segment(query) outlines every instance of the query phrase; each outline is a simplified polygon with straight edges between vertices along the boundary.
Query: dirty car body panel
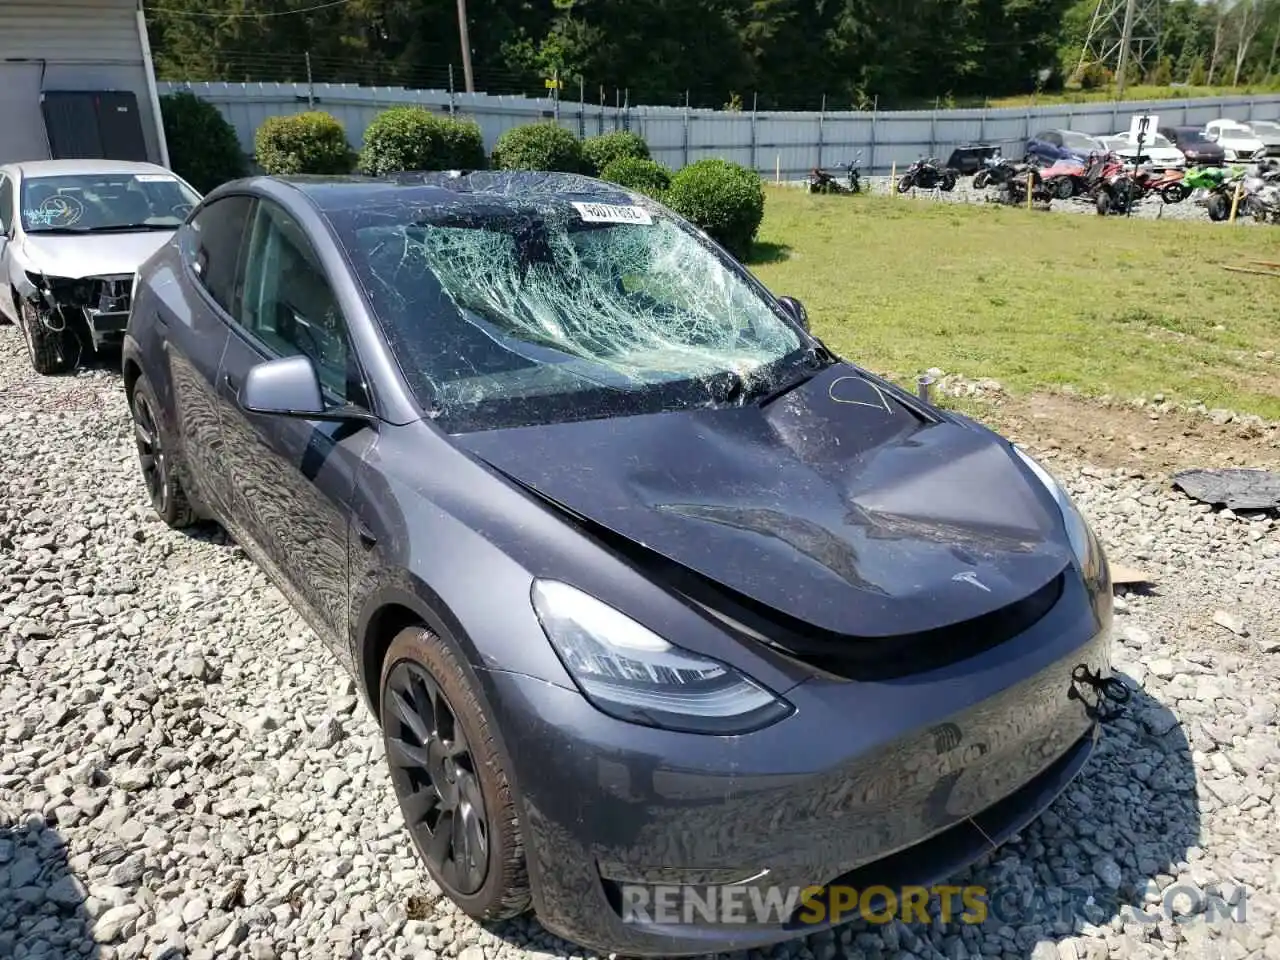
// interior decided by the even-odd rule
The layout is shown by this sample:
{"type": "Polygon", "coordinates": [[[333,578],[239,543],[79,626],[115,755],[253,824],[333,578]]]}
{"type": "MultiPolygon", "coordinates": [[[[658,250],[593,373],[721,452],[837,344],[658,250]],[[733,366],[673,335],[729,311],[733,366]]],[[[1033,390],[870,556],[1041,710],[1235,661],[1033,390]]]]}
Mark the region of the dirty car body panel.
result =
{"type": "Polygon", "coordinates": [[[922,402],[826,349],[801,320],[708,238],[658,205],[596,180],[560,174],[476,174],[357,178],[255,178],[216,189],[191,216],[196,229],[221,202],[248,199],[248,226],[211,255],[232,266],[221,305],[190,266],[183,231],[145,265],[125,347],[126,379],[144,374],[164,397],[164,414],[192,462],[225,461],[226,495],[201,499],[202,513],[225,524],[356,675],[375,713],[387,634],[411,618],[444,638],[465,664],[516,798],[533,907],[547,928],[596,950],[662,956],[762,946],[805,933],[791,915],[740,925],[622,917],[624,891],[664,884],[775,886],[940,882],[1035,818],[1083,767],[1097,735],[1097,713],[1079,674],[1109,674],[1110,588],[1104,554],[1064,492],[1036,463],[988,429],[922,402]],[[699,712],[670,690],[641,710],[590,677],[556,634],[553,600],[568,595],[596,601],[681,656],[723,665],[754,698],[750,712],[699,712]],[[261,218],[294,225],[329,301],[287,315],[278,330],[332,309],[332,341],[271,342],[252,333],[262,309],[251,264],[276,255],[252,245],[261,218]],[[299,355],[322,369],[329,420],[245,412],[237,392],[255,363],[299,355]],[[708,276],[663,285],[675,263],[708,276]],[[708,323],[712,314],[747,318],[735,332],[708,323]],[[170,384],[179,368],[199,386],[170,384]]]}

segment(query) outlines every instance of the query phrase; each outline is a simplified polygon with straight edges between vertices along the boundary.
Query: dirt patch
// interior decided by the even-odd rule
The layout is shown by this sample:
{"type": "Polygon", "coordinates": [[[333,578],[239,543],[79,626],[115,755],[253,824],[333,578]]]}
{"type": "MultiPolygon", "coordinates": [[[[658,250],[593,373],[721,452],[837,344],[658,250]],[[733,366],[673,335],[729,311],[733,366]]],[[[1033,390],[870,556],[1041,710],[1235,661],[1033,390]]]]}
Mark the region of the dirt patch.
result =
{"type": "Polygon", "coordinates": [[[1249,467],[1280,469],[1280,426],[1239,423],[1218,424],[1204,416],[1180,411],[1159,412],[1130,406],[1112,405],[1065,395],[1039,394],[971,401],[971,414],[992,428],[1033,448],[1058,450],[1102,467],[1124,467],[1150,475],[1197,467],[1249,467]]]}

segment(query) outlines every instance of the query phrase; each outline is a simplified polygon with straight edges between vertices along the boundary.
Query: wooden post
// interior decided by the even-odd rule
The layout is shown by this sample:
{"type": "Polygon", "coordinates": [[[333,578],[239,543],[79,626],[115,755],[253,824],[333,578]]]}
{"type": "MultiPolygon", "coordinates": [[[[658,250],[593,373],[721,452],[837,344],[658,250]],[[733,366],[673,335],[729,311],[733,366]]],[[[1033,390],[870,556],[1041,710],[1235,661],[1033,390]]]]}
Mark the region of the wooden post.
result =
{"type": "Polygon", "coordinates": [[[896,177],[896,161],[893,161],[891,165],[891,171],[889,189],[891,196],[896,196],[897,192],[896,177]]]}
{"type": "Polygon", "coordinates": [[[1026,206],[1029,211],[1032,207],[1033,187],[1033,174],[1030,170],[1027,175],[1026,190],[1027,188],[1027,201],[1026,206]]]}
{"type": "Polygon", "coordinates": [[[775,160],[775,183],[780,185],[781,181],[780,176],[780,154],[777,154],[775,160]]]}
{"type": "Polygon", "coordinates": [[[1237,184],[1234,194],[1228,223],[1232,223],[1236,222],[1238,209],[1243,193],[1243,177],[1237,184]]]}

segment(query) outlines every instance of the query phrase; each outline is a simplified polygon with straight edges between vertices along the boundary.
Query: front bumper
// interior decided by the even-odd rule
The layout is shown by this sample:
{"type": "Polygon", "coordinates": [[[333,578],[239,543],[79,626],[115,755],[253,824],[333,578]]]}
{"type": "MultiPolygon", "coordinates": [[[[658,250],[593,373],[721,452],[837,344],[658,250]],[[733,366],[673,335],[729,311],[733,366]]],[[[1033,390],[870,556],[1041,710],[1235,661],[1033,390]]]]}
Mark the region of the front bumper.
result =
{"type": "Polygon", "coordinates": [[[932,884],[946,879],[1035,818],[1083,767],[1098,731],[1073,688],[1072,671],[1080,664],[1109,673],[1110,597],[1092,606],[1081,583],[1073,582],[1051,612],[1026,632],[961,663],[901,679],[873,683],[812,679],[786,693],[797,712],[769,728],[736,738],[670,733],[616,721],[598,712],[577,692],[519,675],[486,670],[483,679],[506,739],[521,805],[535,910],[548,930],[592,949],[638,956],[692,955],[761,947],[833,925],[798,923],[793,915],[731,923],[703,916],[677,925],[623,915],[623,899],[634,905],[636,891],[681,888],[742,887],[767,901],[771,894],[821,885],[932,884]]]}

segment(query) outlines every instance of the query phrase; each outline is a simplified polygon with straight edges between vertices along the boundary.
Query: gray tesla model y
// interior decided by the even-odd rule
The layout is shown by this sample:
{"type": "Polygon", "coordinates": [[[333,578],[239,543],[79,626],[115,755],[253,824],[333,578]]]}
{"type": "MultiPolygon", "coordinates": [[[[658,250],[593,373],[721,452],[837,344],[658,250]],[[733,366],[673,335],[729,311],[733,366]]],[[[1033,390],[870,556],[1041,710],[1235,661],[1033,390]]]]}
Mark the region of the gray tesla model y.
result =
{"type": "Polygon", "coordinates": [[[970,420],[931,406],[830,351],[811,331],[799,301],[773,295],[706,235],[655,202],[591,178],[542,173],[437,173],[382,178],[248,178],[214,190],[138,274],[122,361],[141,467],[155,510],[172,526],[215,520],[262,566],[360,684],[383,731],[386,756],[408,834],[432,878],[470,916],[494,920],[532,909],[550,930],[594,949],[637,955],[695,954],[766,945],[830,923],[777,891],[941,882],[1035,818],[1080,770],[1094,746],[1109,687],[1110,587],[1104,552],[1063,487],[1025,452],[970,420]],[[752,891],[777,914],[671,916],[640,907],[671,903],[670,890],[752,891]]]}

